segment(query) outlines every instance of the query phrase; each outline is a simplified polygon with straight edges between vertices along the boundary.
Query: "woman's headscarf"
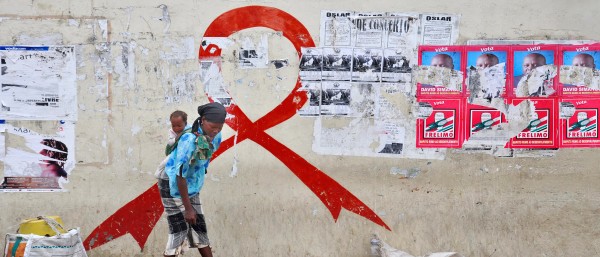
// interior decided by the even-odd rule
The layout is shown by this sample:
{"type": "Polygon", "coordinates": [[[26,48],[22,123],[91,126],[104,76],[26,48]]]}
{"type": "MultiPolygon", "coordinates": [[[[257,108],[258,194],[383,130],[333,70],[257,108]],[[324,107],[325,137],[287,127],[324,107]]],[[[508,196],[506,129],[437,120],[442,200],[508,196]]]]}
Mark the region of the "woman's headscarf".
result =
{"type": "Polygon", "coordinates": [[[199,116],[194,122],[192,126],[192,131],[198,131],[200,124],[202,118],[210,122],[217,123],[224,123],[227,113],[225,107],[219,103],[215,102],[205,104],[198,107],[198,112],[199,116]]]}

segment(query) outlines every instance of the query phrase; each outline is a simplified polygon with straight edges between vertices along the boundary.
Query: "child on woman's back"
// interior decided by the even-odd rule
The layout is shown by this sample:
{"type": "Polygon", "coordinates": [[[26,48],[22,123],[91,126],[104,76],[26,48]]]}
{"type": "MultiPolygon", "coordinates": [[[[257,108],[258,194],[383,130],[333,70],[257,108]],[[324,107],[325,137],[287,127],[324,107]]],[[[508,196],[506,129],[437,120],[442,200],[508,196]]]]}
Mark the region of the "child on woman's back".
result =
{"type": "Polygon", "coordinates": [[[155,173],[155,178],[160,178],[160,174],[164,171],[165,166],[168,160],[168,153],[171,152],[171,149],[175,144],[178,137],[185,129],[189,127],[187,124],[187,114],[182,111],[178,110],[173,112],[170,116],[171,128],[169,131],[169,135],[165,152],[167,156],[161,163],[158,167],[155,173]]]}

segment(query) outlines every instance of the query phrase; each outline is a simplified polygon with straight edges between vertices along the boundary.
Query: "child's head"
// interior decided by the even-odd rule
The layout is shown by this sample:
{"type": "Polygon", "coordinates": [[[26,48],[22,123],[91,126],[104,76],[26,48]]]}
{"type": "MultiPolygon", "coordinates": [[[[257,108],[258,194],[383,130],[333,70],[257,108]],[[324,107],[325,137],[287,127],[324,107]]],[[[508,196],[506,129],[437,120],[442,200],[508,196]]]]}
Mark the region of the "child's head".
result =
{"type": "Polygon", "coordinates": [[[170,116],[170,120],[173,132],[180,133],[185,129],[185,127],[187,124],[187,114],[182,111],[178,110],[173,112],[170,116]]]}

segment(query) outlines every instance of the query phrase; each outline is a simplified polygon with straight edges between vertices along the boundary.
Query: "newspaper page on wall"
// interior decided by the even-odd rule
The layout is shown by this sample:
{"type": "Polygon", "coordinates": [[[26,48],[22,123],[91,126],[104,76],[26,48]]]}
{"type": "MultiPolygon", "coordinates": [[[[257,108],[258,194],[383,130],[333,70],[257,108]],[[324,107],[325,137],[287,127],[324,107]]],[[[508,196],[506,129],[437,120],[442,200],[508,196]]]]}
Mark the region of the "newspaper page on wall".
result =
{"type": "Polygon", "coordinates": [[[447,14],[427,14],[404,12],[364,12],[345,10],[322,10],[321,15],[319,52],[315,49],[304,49],[300,69],[303,88],[309,95],[311,101],[302,108],[299,115],[306,117],[316,117],[313,146],[313,150],[320,154],[404,158],[421,158],[442,159],[445,151],[437,149],[416,149],[414,119],[410,112],[412,71],[418,62],[417,47],[421,44],[442,44],[446,45],[455,43],[458,37],[459,16],[447,14]],[[322,55],[322,71],[319,78],[318,68],[309,66],[315,64],[318,55],[322,55]],[[428,34],[424,35],[420,33],[425,27],[428,34]]]}
{"type": "Polygon", "coordinates": [[[0,118],[7,120],[66,120],[75,121],[77,117],[76,66],[74,46],[0,46],[0,82],[2,89],[0,96],[0,118]]]}
{"type": "Polygon", "coordinates": [[[4,172],[0,192],[41,192],[64,191],[63,185],[68,182],[68,178],[75,165],[74,132],[74,121],[12,121],[6,127],[5,139],[6,153],[4,160],[4,172]]]}

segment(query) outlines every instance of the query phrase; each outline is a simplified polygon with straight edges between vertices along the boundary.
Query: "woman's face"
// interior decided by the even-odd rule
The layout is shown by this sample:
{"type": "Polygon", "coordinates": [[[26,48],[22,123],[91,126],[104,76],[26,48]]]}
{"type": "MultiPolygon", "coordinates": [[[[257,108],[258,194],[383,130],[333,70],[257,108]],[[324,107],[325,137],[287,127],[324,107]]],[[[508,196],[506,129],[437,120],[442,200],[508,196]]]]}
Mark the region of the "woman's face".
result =
{"type": "Polygon", "coordinates": [[[222,130],[224,124],[222,123],[218,123],[210,122],[203,118],[202,119],[201,128],[205,135],[212,139],[213,138],[222,130]]]}

